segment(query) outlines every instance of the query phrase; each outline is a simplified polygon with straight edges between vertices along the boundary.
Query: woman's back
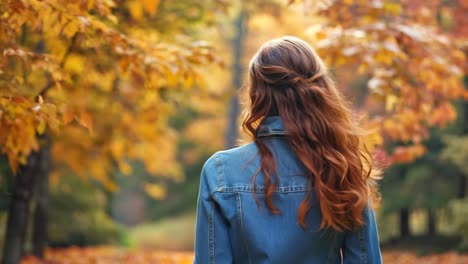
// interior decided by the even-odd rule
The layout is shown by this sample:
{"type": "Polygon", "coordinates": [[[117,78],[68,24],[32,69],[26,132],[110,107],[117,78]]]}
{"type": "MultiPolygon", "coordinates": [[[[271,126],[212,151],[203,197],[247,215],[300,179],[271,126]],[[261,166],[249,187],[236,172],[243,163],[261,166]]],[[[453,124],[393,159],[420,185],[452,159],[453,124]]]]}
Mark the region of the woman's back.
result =
{"type": "Polygon", "coordinates": [[[366,132],[360,128],[349,104],[333,83],[322,60],[307,43],[295,37],[285,37],[266,42],[253,57],[249,66],[249,104],[242,127],[253,138],[253,143],[227,151],[218,152],[206,162],[202,173],[198,203],[195,254],[195,262],[200,264],[217,263],[294,263],[381,263],[381,258],[373,210],[369,202],[377,192],[375,181],[379,173],[373,165],[372,156],[364,145],[362,137],[366,132]]]}
{"type": "Polygon", "coordinates": [[[252,177],[260,166],[261,159],[255,144],[249,144],[233,149],[216,153],[206,162],[202,174],[196,235],[195,263],[259,263],[279,264],[288,263],[296,264],[307,263],[341,263],[340,249],[343,249],[345,263],[381,263],[381,259],[373,210],[367,208],[363,213],[366,224],[353,232],[338,232],[332,229],[325,230],[320,228],[322,217],[317,197],[305,177],[306,170],[290,147],[285,137],[285,131],[280,116],[271,116],[264,119],[259,129],[258,136],[263,138],[276,159],[279,181],[272,197],[274,203],[281,213],[279,216],[271,213],[263,202],[264,194],[264,178],[260,173],[255,180],[255,191],[259,199],[260,209],[257,205],[253,192],[252,177]],[[297,222],[297,211],[307,192],[311,191],[311,208],[306,217],[307,228],[302,228],[297,222]]]}

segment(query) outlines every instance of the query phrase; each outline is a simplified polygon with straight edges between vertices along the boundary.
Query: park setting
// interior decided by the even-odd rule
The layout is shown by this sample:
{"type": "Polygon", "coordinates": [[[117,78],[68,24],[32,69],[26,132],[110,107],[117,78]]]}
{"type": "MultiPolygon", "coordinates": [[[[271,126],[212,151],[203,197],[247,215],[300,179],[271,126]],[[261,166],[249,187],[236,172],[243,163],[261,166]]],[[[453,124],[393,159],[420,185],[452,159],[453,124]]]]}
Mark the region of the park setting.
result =
{"type": "Polygon", "coordinates": [[[1,0],[0,5],[0,259],[3,264],[60,263],[193,263],[197,208],[202,166],[215,152],[236,147],[253,141],[241,128],[248,101],[247,80],[250,60],[265,41],[286,36],[293,36],[305,40],[324,61],[336,85],[361,118],[362,127],[369,131],[363,138],[366,147],[383,171],[377,186],[382,198],[374,206],[383,263],[425,263],[461,264],[468,262],[468,0],[179,0],[1,0]]]}

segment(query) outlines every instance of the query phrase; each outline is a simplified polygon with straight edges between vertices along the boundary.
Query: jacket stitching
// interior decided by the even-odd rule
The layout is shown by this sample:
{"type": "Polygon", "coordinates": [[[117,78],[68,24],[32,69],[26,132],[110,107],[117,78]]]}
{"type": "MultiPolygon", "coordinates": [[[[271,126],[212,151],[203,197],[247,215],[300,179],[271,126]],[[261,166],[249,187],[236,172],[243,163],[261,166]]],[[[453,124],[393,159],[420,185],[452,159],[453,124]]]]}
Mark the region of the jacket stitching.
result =
{"type": "Polygon", "coordinates": [[[217,168],[217,174],[218,184],[218,188],[220,188],[221,187],[223,183],[222,174],[222,164],[220,158],[220,156],[218,155],[216,156],[215,156],[217,168]]]}
{"type": "Polygon", "coordinates": [[[209,203],[209,240],[210,258],[210,262],[211,264],[215,264],[215,260],[214,255],[215,254],[214,249],[215,247],[214,242],[215,244],[214,235],[214,212],[213,203],[211,200],[209,203]]]}
{"type": "Polygon", "coordinates": [[[331,243],[327,259],[326,263],[328,264],[330,260],[331,255],[334,249],[335,244],[337,235],[338,234],[334,233],[332,243],[331,243]]]}
{"type": "Polygon", "coordinates": [[[357,231],[358,232],[358,236],[360,248],[361,254],[361,263],[365,264],[367,263],[366,258],[366,254],[364,238],[364,234],[361,226],[357,231]]]}
{"type": "Polygon", "coordinates": [[[249,250],[247,244],[246,237],[244,231],[244,227],[242,213],[242,207],[241,203],[240,194],[236,192],[237,204],[238,218],[241,231],[241,235],[244,243],[247,254],[247,255],[249,262],[250,263],[251,263],[251,259],[249,250]]]}
{"type": "MultiPolygon", "coordinates": [[[[260,192],[264,191],[265,188],[261,186],[259,187],[252,188],[252,186],[249,186],[242,185],[238,186],[233,186],[218,188],[218,191],[227,192],[253,192],[254,189],[256,192],[260,192]]],[[[300,186],[290,186],[276,187],[274,191],[280,193],[301,192],[305,192],[314,190],[313,189],[313,187],[309,187],[302,185],[298,185],[300,186]]]]}

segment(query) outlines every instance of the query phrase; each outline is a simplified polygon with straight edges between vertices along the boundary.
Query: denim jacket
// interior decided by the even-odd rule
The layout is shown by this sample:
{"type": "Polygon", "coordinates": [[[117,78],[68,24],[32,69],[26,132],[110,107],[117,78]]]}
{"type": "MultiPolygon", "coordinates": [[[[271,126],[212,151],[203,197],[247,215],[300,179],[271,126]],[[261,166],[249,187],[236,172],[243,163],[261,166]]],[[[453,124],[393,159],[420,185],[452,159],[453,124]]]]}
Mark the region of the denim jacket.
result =
{"type": "Polygon", "coordinates": [[[236,148],[215,153],[205,164],[202,171],[197,209],[197,214],[194,264],[227,264],[231,263],[248,264],[288,264],[357,263],[377,264],[382,263],[374,212],[370,204],[363,212],[365,224],[355,230],[339,232],[331,229],[320,230],[321,213],[315,191],[309,187],[304,173],[305,169],[289,146],[285,137],[286,132],[279,116],[270,116],[263,119],[256,136],[261,137],[270,149],[276,162],[279,179],[279,184],[273,196],[274,205],[282,212],[278,215],[272,214],[263,203],[263,174],[259,173],[255,181],[255,190],[261,203],[259,208],[256,204],[251,183],[252,177],[260,166],[260,159],[256,145],[252,143],[236,148]],[[305,193],[311,191],[312,207],[306,217],[307,228],[302,228],[297,221],[298,207],[303,200],[305,193]]]}

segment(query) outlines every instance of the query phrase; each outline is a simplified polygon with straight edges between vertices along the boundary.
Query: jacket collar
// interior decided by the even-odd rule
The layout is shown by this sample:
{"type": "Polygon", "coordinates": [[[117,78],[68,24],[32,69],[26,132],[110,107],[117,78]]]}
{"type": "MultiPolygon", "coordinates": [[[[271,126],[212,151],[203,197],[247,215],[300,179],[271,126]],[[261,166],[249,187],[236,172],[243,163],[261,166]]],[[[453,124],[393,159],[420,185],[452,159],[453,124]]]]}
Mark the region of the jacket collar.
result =
{"type": "Polygon", "coordinates": [[[261,122],[257,130],[256,137],[278,136],[278,135],[282,136],[287,134],[283,122],[279,116],[266,116],[261,122]]]}

